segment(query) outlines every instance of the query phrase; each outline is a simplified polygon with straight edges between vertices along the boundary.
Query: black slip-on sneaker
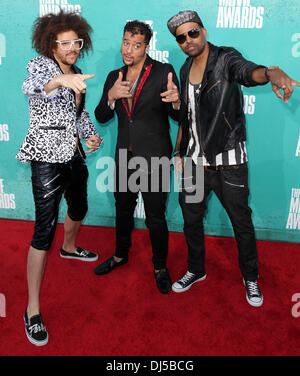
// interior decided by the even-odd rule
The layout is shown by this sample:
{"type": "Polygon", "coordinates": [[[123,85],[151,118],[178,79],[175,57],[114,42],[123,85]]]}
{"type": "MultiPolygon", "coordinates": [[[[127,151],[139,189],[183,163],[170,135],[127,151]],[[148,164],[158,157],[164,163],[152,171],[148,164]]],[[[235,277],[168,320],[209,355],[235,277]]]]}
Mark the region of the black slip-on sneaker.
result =
{"type": "Polygon", "coordinates": [[[28,319],[27,311],[25,311],[24,317],[25,327],[25,331],[28,339],[33,345],[38,346],[43,346],[47,344],[48,342],[49,337],[45,326],[42,320],[42,318],[41,314],[35,315],[28,319]]]}
{"type": "Polygon", "coordinates": [[[77,247],[76,251],[73,253],[66,252],[63,248],[61,248],[60,253],[60,257],[67,259],[71,259],[83,261],[88,262],[92,262],[98,260],[98,254],[85,250],[80,247],[77,247]]]}

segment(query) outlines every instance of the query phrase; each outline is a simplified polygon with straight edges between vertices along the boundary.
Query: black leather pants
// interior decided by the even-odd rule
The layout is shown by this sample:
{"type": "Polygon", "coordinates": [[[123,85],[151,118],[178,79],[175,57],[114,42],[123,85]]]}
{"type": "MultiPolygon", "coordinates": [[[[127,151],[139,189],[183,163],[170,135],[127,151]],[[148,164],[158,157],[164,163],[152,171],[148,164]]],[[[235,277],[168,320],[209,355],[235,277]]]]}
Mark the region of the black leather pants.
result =
{"type": "Polygon", "coordinates": [[[35,215],[36,217],[34,231],[31,246],[39,250],[49,250],[54,236],[58,217],[60,203],[63,192],[68,206],[68,214],[71,219],[75,221],[81,221],[85,216],[88,208],[87,199],[87,187],[88,171],[85,163],[79,153],[75,153],[74,157],[68,163],[60,164],[31,161],[32,177],[32,186],[35,205],[35,215]]]}

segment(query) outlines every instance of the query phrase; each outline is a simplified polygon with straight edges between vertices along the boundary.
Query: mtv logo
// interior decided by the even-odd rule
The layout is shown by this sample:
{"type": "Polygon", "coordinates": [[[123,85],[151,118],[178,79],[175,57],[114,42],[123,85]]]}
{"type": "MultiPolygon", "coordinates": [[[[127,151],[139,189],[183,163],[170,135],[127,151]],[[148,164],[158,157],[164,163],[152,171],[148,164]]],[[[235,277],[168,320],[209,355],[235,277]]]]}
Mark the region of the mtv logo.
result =
{"type": "Polygon", "coordinates": [[[0,33],[0,66],[2,62],[2,57],[6,57],[6,40],[4,35],[0,33]]]}

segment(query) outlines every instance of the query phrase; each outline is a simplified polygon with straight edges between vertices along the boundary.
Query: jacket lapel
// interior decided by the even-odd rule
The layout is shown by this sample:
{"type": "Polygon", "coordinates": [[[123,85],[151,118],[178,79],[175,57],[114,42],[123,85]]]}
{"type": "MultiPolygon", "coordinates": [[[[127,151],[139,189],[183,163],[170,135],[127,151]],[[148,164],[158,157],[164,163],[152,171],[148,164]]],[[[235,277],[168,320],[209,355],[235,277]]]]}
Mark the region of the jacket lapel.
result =
{"type": "MultiPolygon", "coordinates": [[[[138,86],[134,96],[132,104],[131,111],[129,110],[128,101],[123,98],[122,97],[122,102],[128,116],[130,120],[131,119],[135,107],[144,85],[149,76],[150,73],[153,65],[153,61],[147,54],[146,59],[144,65],[140,74],[138,82],[138,86]]],[[[123,80],[125,80],[126,75],[128,68],[127,66],[120,69],[120,70],[123,74],[123,80]]]]}
{"type": "MultiPolygon", "coordinates": [[[[201,90],[202,92],[205,87],[206,87],[207,83],[207,76],[209,72],[213,70],[215,63],[217,55],[217,53],[216,49],[214,45],[208,42],[209,46],[209,53],[204,73],[202,81],[201,90]]],[[[189,74],[190,70],[193,60],[192,58],[188,58],[185,63],[183,68],[183,72],[184,80],[185,84],[183,90],[184,90],[183,95],[184,100],[187,105],[188,101],[188,96],[189,74]]],[[[198,101],[200,97],[201,96],[199,96],[198,101]]]]}
{"type": "Polygon", "coordinates": [[[209,46],[209,53],[207,61],[206,66],[204,73],[201,87],[201,91],[206,87],[208,80],[208,73],[212,71],[213,71],[216,62],[217,52],[215,46],[208,42],[209,46]]]}

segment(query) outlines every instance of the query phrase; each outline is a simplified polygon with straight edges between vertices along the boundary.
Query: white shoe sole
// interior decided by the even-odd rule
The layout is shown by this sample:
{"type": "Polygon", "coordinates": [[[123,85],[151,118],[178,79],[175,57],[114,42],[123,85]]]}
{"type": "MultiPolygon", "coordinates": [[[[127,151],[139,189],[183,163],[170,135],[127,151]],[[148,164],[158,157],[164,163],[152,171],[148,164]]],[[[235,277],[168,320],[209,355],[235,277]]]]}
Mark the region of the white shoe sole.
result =
{"type": "MultiPolygon", "coordinates": [[[[29,336],[27,332],[26,327],[25,328],[25,333],[27,337],[27,338],[31,344],[32,344],[39,347],[46,345],[48,343],[49,337],[48,333],[47,332],[47,336],[45,340],[41,341],[37,341],[33,339],[33,338],[29,336]]],[[[25,320],[24,321],[25,323],[25,320]]]]}
{"type": "Polygon", "coordinates": [[[37,341],[30,337],[27,332],[25,328],[25,332],[28,339],[30,343],[34,345],[39,347],[44,346],[48,343],[49,335],[47,337],[44,341],[37,341]]]}
{"type": "Polygon", "coordinates": [[[262,301],[255,303],[257,302],[252,302],[248,297],[247,292],[246,294],[246,299],[249,304],[254,307],[260,307],[263,303],[263,296],[261,300],[262,301]]]}
{"type": "Polygon", "coordinates": [[[84,258],[69,256],[64,256],[60,254],[60,257],[65,259],[69,259],[81,261],[86,262],[92,262],[97,261],[99,257],[98,256],[93,258],[84,258]]]}
{"type": "Polygon", "coordinates": [[[191,288],[191,287],[194,283],[202,281],[206,279],[207,275],[205,274],[204,276],[196,280],[188,286],[184,288],[177,288],[174,286],[176,282],[172,285],[172,290],[177,293],[185,292],[186,291],[191,288]]]}

